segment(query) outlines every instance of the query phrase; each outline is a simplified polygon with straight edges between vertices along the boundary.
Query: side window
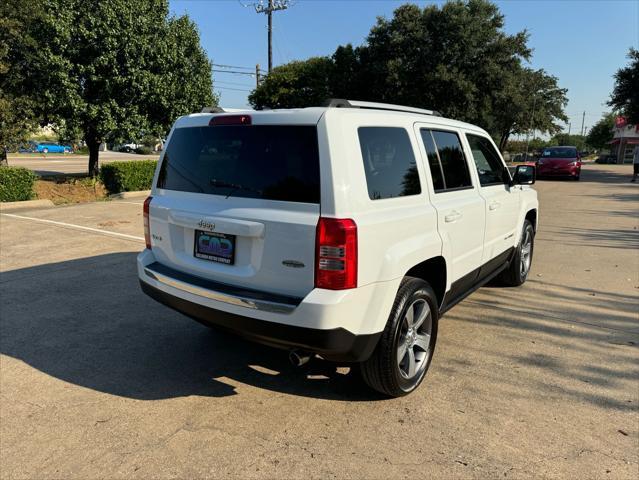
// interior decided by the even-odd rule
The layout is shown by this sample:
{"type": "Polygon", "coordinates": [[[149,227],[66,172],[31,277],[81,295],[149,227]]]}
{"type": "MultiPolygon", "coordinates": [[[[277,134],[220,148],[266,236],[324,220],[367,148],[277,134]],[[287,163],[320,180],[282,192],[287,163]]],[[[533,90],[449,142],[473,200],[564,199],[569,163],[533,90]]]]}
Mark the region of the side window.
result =
{"type": "Polygon", "coordinates": [[[472,184],[467,162],[465,158],[459,137],[455,132],[422,129],[421,133],[427,153],[434,188],[436,192],[440,192],[454,189],[471,188],[472,184]]]}
{"type": "Polygon", "coordinates": [[[358,132],[369,196],[373,200],[412,195],[421,194],[421,187],[415,157],[408,133],[405,129],[390,127],[359,127],[358,132]]]}
{"type": "Polygon", "coordinates": [[[439,159],[436,145],[435,144],[430,130],[422,129],[420,131],[427,154],[431,175],[435,192],[446,190],[445,187],[442,168],[439,159]]]}
{"type": "Polygon", "coordinates": [[[499,184],[503,184],[503,174],[504,166],[499,155],[491,143],[487,138],[481,136],[470,134],[466,134],[479,177],[481,186],[485,186],[499,184]]]}

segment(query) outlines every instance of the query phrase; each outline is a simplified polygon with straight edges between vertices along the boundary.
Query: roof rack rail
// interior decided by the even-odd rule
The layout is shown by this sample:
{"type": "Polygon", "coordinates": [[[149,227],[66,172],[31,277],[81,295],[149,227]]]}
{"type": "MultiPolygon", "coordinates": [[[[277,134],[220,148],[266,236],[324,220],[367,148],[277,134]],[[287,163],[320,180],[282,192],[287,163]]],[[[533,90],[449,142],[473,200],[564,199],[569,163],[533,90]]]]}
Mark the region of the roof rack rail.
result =
{"type": "Polygon", "coordinates": [[[215,106],[206,106],[202,108],[201,113],[225,113],[225,111],[223,108],[215,106]]]}
{"type": "Polygon", "coordinates": [[[336,99],[332,98],[326,100],[323,104],[324,107],[335,108],[352,108],[371,109],[393,111],[413,113],[435,116],[443,116],[438,111],[423,109],[399,105],[383,103],[360,101],[341,99],[336,99]]]}

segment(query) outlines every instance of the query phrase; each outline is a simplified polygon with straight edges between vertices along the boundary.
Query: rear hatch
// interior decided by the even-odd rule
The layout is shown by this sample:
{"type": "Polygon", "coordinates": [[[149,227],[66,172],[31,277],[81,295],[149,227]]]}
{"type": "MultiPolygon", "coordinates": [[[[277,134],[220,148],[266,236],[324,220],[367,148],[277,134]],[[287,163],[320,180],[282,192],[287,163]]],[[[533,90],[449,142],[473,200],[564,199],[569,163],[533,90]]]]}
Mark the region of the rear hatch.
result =
{"type": "Polygon", "coordinates": [[[161,165],[150,208],[150,218],[153,252],[158,262],[178,270],[223,283],[270,292],[303,297],[313,288],[316,227],[320,213],[320,180],[317,125],[291,125],[251,124],[251,117],[240,121],[247,124],[235,124],[238,116],[213,117],[219,124],[176,127],[170,137],[161,165]]]}

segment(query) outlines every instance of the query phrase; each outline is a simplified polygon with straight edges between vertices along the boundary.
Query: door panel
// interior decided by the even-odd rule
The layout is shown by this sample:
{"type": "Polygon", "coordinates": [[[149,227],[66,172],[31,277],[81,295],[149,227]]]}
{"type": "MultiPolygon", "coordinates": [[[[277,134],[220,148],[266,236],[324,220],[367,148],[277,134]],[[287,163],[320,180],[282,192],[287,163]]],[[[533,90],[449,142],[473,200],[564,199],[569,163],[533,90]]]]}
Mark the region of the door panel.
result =
{"type": "Polygon", "coordinates": [[[451,283],[469,275],[465,280],[473,282],[482,262],[485,220],[486,213],[484,200],[479,194],[477,186],[473,185],[469,171],[470,165],[461,145],[461,135],[459,131],[421,123],[415,125],[417,135],[422,141],[420,145],[428,178],[430,199],[437,212],[439,232],[444,244],[444,255],[449,265],[449,279],[451,283]]]}
{"type": "Polygon", "coordinates": [[[482,263],[487,263],[512,247],[516,239],[516,230],[518,223],[520,190],[505,183],[506,167],[501,157],[493,143],[487,136],[465,133],[470,157],[473,161],[477,178],[480,185],[479,192],[485,203],[485,224],[484,249],[482,263]]]}
{"type": "Polygon", "coordinates": [[[483,263],[486,263],[513,246],[517,236],[516,231],[519,213],[519,190],[513,187],[509,187],[505,185],[493,185],[495,186],[481,187],[480,194],[485,201],[486,209],[486,221],[483,263]]]}

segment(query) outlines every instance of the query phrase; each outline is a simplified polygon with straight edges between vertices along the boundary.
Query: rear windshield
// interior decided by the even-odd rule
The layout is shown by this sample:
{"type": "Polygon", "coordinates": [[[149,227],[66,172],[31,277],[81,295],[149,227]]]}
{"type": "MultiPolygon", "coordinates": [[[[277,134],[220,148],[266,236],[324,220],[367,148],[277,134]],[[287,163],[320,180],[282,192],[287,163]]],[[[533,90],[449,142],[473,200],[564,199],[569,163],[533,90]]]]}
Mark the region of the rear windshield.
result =
{"type": "Polygon", "coordinates": [[[566,147],[556,147],[554,148],[547,148],[543,150],[542,156],[552,158],[577,158],[577,152],[576,148],[566,147]]]}
{"type": "Polygon", "coordinates": [[[320,203],[319,162],[316,126],[264,126],[212,126],[179,128],[174,130],[165,153],[158,180],[158,188],[178,191],[307,203],[320,203]]]}

